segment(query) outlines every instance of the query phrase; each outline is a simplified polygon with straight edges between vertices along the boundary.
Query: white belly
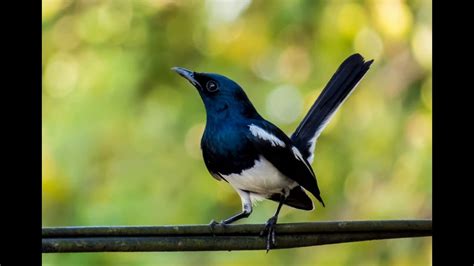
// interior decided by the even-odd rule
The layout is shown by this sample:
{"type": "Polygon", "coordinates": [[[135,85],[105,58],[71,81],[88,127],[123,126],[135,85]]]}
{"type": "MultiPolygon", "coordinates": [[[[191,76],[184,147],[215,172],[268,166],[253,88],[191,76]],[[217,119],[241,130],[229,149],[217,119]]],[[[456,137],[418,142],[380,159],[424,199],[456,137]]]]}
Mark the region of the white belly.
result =
{"type": "Polygon", "coordinates": [[[254,192],[251,194],[256,194],[255,196],[267,197],[276,193],[281,193],[283,189],[289,189],[294,188],[297,184],[296,182],[290,179],[285,176],[267,160],[261,156],[258,160],[255,161],[255,165],[252,167],[243,171],[239,174],[221,175],[236,189],[254,192]]]}

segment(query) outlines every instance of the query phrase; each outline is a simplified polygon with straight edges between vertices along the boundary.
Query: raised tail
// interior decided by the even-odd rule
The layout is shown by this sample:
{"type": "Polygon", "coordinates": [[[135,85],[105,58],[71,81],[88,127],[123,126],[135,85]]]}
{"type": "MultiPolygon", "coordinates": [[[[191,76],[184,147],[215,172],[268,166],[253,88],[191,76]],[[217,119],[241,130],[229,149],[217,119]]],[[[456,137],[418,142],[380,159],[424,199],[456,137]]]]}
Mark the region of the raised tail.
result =
{"type": "Polygon", "coordinates": [[[320,134],[336,111],[351,93],[368,70],[373,60],[365,62],[363,57],[359,54],[353,54],[346,59],[340,66],[330,80],[307,114],[292,135],[291,138],[296,147],[300,150],[303,156],[308,162],[312,163],[314,157],[315,143],[320,134]]]}

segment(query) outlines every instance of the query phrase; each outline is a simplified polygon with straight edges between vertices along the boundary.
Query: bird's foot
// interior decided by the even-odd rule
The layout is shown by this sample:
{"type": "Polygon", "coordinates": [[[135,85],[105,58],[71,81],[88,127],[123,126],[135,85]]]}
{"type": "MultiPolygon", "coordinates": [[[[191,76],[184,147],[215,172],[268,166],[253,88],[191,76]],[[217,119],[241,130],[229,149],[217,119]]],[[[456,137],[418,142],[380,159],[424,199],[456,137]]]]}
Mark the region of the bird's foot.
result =
{"type": "Polygon", "coordinates": [[[210,227],[213,228],[217,225],[221,224],[221,222],[217,222],[213,219],[212,219],[209,224],[210,227]]]}
{"type": "Polygon", "coordinates": [[[226,224],[223,221],[219,222],[217,222],[213,219],[212,219],[209,224],[209,226],[212,232],[214,233],[215,226],[223,226],[226,224]]]}
{"type": "Polygon", "coordinates": [[[273,216],[266,222],[265,227],[260,233],[260,236],[264,236],[265,234],[267,235],[266,248],[266,253],[268,253],[271,248],[271,247],[276,245],[275,232],[275,226],[277,223],[277,216],[273,216]]]}

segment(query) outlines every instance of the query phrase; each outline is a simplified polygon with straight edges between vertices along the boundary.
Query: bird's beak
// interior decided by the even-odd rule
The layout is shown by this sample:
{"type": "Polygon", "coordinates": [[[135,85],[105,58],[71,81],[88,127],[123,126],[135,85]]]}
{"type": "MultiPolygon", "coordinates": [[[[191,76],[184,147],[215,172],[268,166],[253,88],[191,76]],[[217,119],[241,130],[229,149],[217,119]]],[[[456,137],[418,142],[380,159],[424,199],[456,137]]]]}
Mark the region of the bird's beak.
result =
{"type": "Polygon", "coordinates": [[[202,89],[201,85],[199,83],[195,78],[195,72],[189,70],[181,67],[173,67],[172,70],[176,72],[181,76],[188,80],[192,85],[199,89],[202,89]]]}

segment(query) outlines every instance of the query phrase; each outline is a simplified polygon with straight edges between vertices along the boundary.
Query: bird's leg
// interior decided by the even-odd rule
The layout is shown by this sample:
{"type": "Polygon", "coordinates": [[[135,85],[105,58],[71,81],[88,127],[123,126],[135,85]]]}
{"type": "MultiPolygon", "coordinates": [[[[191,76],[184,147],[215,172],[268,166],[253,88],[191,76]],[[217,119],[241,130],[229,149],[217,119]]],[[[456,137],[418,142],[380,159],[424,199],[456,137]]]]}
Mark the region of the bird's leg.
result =
{"type": "Polygon", "coordinates": [[[215,220],[211,220],[210,224],[208,225],[210,226],[212,231],[216,225],[227,225],[244,218],[246,218],[250,215],[252,211],[252,207],[251,204],[249,205],[244,205],[243,210],[242,212],[235,215],[231,217],[220,222],[216,222],[215,220]]]}
{"type": "Polygon", "coordinates": [[[242,212],[235,215],[221,222],[223,224],[230,224],[241,219],[246,218],[251,214],[252,210],[251,205],[245,205],[242,212]]]}
{"type": "Polygon", "coordinates": [[[279,213],[283,204],[286,199],[286,195],[281,195],[280,201],[276,211],[274,215],[266,222],[265,227],[262,231],[261,230],[260,236],[265,236],[263,235],[267,234],[266,250],[267,254],[268,252],[273,244],[273,247],[276,243],[275,236],[275,226],[277,223],[279,213]]]}
{"type": "Polygon", "coordinates": [[[216,225],[225,225],[233,223],[241,219],[246,218],[252,213],[252,204],[251,202],[249,193],[245,191],[238,191],[239,194],[242,200],[242,212],[239,213],[220,222],[217,222],[213,220],[212,219],[209,225],[213,230],[216,225]]]}

